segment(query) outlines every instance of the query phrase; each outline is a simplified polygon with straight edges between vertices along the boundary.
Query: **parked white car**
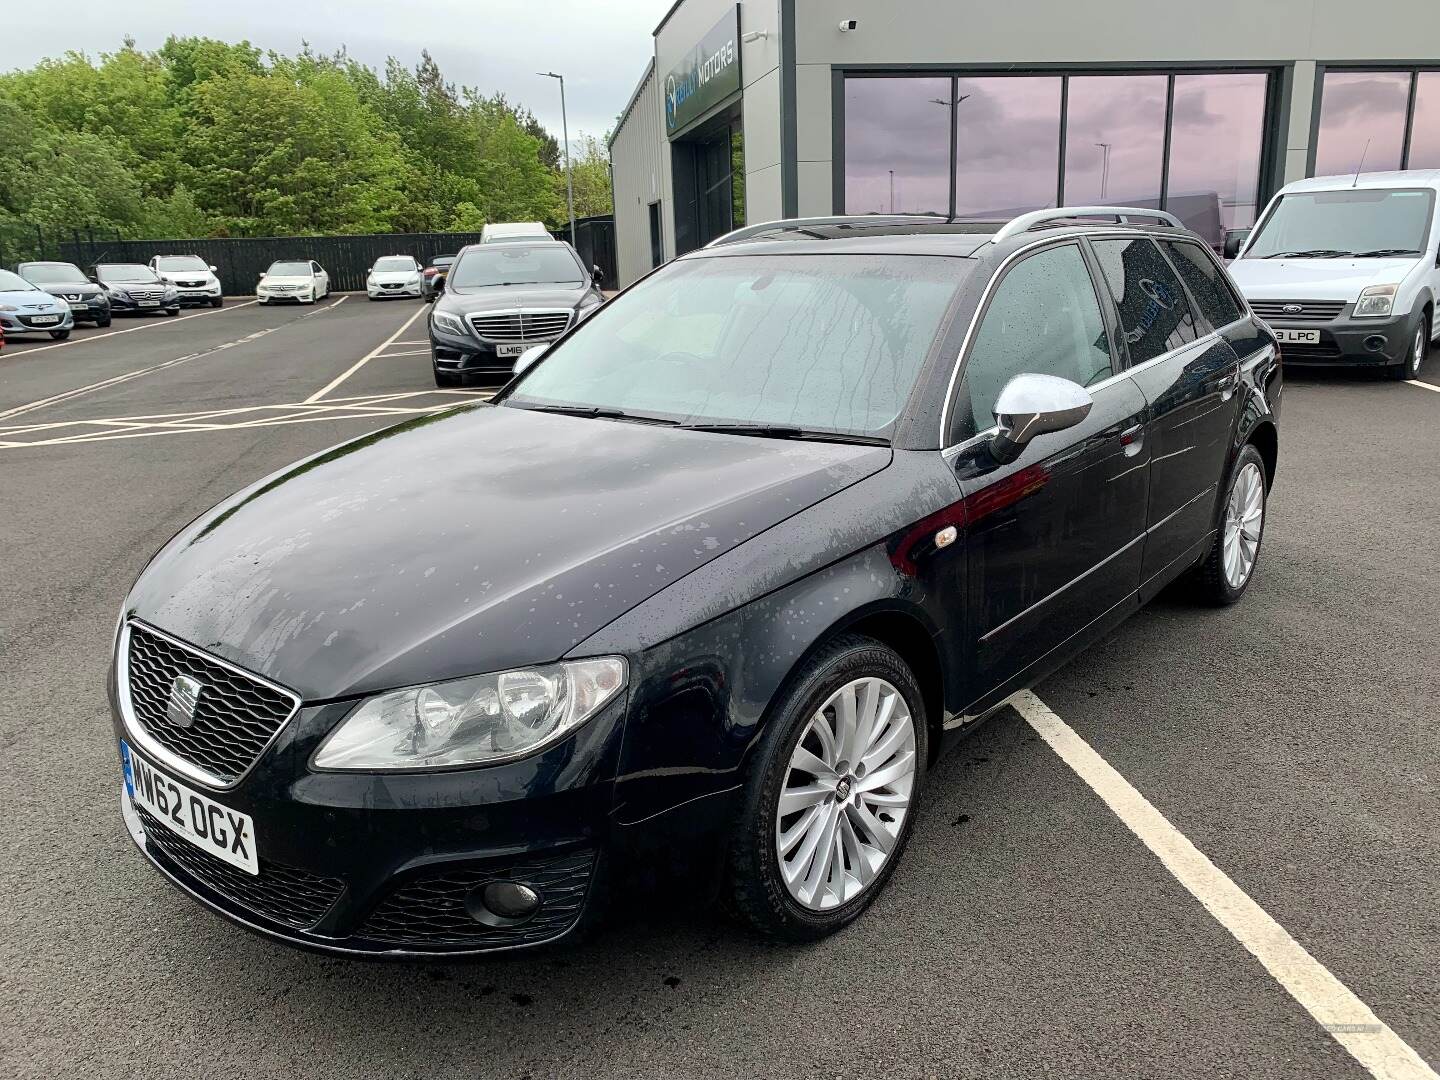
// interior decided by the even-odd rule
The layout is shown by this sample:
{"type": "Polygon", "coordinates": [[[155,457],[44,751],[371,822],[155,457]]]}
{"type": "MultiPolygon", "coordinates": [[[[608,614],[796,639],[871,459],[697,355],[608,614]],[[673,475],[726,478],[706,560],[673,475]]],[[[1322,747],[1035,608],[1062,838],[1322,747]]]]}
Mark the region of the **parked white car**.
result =
{"type": "Polygon", "coordinates": [[[1440,169],[1312,178],[1287,185],[1274,197],[1228,271],[1257,314],[1276,330],[1286,365],[1362,365],[1383,367],[1393,379],[1416,379],[1431,344],[1440,340],[1440,211],[1440,169]]]}
{"type": "Polygon", "coordinates": [[[257,301],[261,305],[277,302],[295,302],[310,304],[329,295],[330,285],[328,273],[314,260],[283,260],[272,263],[268,270],[261,274],[257,290],[257,301]]]}
{"type": "Polygon", "coordinates": [[[514,222],[485,224],[482,229],[481,243],[530,242],[555,240],[541,222],[514,222]]]}
{"type": "Polygon", "coordinates": [[[217,267],[207,264],[199,255],[159,255],[152,257],[148,265],[162,280],[176,288],[182,306],[189,305],[219,307],[223,305],[222,287],[217,275],[217,267]]]}
{"type": "Polygon", "coordinates": [[[366,292],[369,300],[397,297],[422,298],[424,291],[422,268],[416,259],[409,255],[392,255],[380,257],[371,268],[366,281],[366,292]]]}

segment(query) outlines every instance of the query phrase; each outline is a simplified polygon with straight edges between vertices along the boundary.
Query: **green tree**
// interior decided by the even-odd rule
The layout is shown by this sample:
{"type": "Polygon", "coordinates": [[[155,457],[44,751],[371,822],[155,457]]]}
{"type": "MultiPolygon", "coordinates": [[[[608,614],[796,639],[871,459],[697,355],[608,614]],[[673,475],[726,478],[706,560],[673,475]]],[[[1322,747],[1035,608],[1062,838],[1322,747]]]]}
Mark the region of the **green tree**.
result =
{"type": "Polygon", "coordinates": [[[610,163],[606,142],[593,136],[582,134],[572,146],[572,165],[574,177],[574,198],[576,218],[611,214],[613,210],[610,163]]]}

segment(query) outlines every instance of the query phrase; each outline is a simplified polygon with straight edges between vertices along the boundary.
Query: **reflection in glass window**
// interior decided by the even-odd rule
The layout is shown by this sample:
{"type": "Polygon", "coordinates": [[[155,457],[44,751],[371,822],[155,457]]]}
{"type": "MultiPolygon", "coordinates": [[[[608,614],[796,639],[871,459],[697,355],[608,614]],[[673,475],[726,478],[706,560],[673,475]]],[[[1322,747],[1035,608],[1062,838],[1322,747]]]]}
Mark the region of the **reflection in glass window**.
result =
{"type": "Polygon", "coordinates": [[[1178,278],[1155,245],[1149,239],[1096,241],[1093,246],[1109,286],[1119,306],[1119,314],[1132,365],[1140,364],[1196,340],[1197,333],[1187,298],[1178,278]]]}
{"type": "Polygon", "coordinates": [[[1021,373],[1049,374],[1090,386],[1114,373],[1108,338],[1089,271],[1076,245],[1046,249],[1021,261],[1005,275],[985,312],[966,364],[952,440],[962,440],[995,424],[994,405],[1005,384],[1021,373]]]}
{"type": "Polygon", "coordinates": [[[1062,79],[1058,77],[988,77],[959,79],[956,94],[956,214],[985,220],[1008,218],[1027,211],[1056,205],[1059,162],[1059,143],[1062,79]]]}
{"type": "Polygon", "coordinates": [[[1215,328],[1225,327],[1242,317],[1242,311],[1220,268],[1200,245],[1192,242],[1165,242],[1163,246],[1188,287],[1204,318],[1215,328]]]}
{"type": "Polygon", "coordinates": [[[1158,207],[1160,198],[1168,79],[1164,75],[1075,76],[1069,80],[1064,199],[1070,205],[1101,204],[1158,207]]]}
{"type": "Polygon", "coordinates": [[[1256,220],[1268,78],[1264,73],[1177,75],[1175,79],[1167,201],[1167,208],[1214,246],[1221,245],[1224,229],[1252,226],[1256,220]]]}
{"type": "Polygon", "coordinates": [[[1324,76],[1314,175],[1321,176],[1352,173],[1363,165],[1365,172],[1401,169],[1405,125],[1411,76],[1408,72],[1331,72],[1324,76]]]}
{"type": "Polygon", "coordinates": [[[1407,167],[1411,169],[1440,169],[1440,70],[1418,73],[1410,149],[1407,167]]]}
{"type": "Polygon", "coordinates": [[[948,214],[950,185],[950,78],[851,78],[845,79],[845,205],[847,213],[925,213],[948,214]]]}

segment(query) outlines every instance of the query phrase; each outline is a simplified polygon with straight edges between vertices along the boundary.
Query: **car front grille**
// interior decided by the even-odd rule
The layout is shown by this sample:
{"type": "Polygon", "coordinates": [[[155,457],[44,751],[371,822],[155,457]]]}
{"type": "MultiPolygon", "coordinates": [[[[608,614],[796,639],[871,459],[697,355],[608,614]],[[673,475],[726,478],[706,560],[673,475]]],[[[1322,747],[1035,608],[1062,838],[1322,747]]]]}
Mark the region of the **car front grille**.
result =
{"type": "Polygon", "coordinates": [[[251,875],[222,861],[174,834],[143,808],[136,806],[148,847],[186,875],[235,904],[274,922],[301,929],[313,927],[335,903],[345,888],[343,881],[260,859],[260,875],[251,875]]]}
{"type": "Polygon", "coordinates": [[[181,287],[190,288],[200,288],[205,286],[206,282],[202,280],[194,280],[192,281],[177,281],[176,284],[181,287]]]}
{"type": "Polygon", "coordinates": [[[138,624],[130,624],[127,660],[130,702],[136,723],[159,745],[197,768],[218,786],[234,782],[251,766],[279,729],[298,708],[298,699],[187,646],[183,646],[138,624]],[[167,717],[167,709],[175,680],[183,675],[201,684],[190,727],[181,727],[167,717]]]}
{"type": "Polygon", "coordinates": [[[1280,347],[1282,362],[1299,363],[1317,362],[1321,363],[1339,361],[1343,355],[1339,347],[1332,342],[1322,342],[1317,344],[1295,343],[1283,343],[1280,347]]]}
{"type": "Polygon", "coordinates": [[[140,289],[130,288],[126,290],[131,300],[140,301],[160,300],[163,296],[163,290],[157,289],[140,289]]]}
{"type": "Polygon", "coordinates": [[[1308,300],[1252,300],[1250,304],[1256,315],[1267,320],[1321,322],[1333,320],[1340,315],[1347,303],[1343,301],[1308,300]],[[1301,309],[1297,311],[1284,311],[1288,307],[1301,309]]]}
{"type": "Polygon", "coordinates": [[[556,338],[566,330],[572,317],[569,311],[551,312],[514,312],[502,314],[471,314],[469,318],[473,328],[480,337],[493,341],[503,342],[546,341],[556,338]]]}
{"type": "Polygon", "coordinates": [[[394,890],[355,933],[357,937],[380,943],[418,947],[485,949],[536,943],[558,937],[578,921],[594,873],[595,853],[584,851],[555,857],[511,860],[483,868],[455,869],[415,880],[394,890]],[[466,911],[466,898],[483,884],[498,880],[516,881],[531,886],[541,897],[541,907],[531,919],[517,925],[495,927],[478,922],[466,911]]]}

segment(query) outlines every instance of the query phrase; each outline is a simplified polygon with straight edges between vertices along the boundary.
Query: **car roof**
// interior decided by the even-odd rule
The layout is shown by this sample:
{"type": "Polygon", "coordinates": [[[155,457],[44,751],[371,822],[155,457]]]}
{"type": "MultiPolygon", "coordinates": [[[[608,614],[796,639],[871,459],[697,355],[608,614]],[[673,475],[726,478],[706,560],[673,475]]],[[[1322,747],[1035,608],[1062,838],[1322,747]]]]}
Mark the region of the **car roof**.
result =
{"type": "Polygon", "coordinates": [[[1280,194],[1308,191],[1326,191],[1358,188],[1363,189],[1416,187],[1424,187],[1440,190],[1440,169],[1372,172],[1353,173],[1309,178],[1291,183],[1281,189],[1280,194]]]}

